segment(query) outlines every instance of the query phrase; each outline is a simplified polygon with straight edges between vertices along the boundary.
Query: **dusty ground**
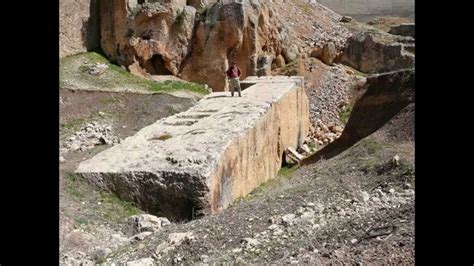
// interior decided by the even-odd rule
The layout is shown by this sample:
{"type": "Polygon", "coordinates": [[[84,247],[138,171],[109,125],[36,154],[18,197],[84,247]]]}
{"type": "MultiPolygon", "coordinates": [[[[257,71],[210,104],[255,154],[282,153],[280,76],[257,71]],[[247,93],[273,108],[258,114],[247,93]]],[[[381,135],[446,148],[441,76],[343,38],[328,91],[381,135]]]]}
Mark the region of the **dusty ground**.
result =
{"type": "Polygon", "coordinates": [[[288,34],[292,44],[296,45],[300,54],[308,55],[315,46],[322,46],[329,41],[333,42],[337,49],[341,49],[350,35],[350,32],[339,22],[342,16],[321,5],[311,5],[305,0],[295,0],[291,1],[279,0],[274,0],[272,7],[278,15],[278,20],[290,30],[288,34]]]}
{"type": "Polygon", "coordinates": [[[83,124],[86,119],[101,118],[110,120],[116,125],[115,130],[120,137],[124,138],[159,119],[187,109],[196,102],[188,98],[181,98],[165,94],[116,93],[110,92],[99,92],[81,91],[61,90],[60,95],[60,113],[61,135],[67,135],[69,129],[76,128],[78,124],[83,124]]]}

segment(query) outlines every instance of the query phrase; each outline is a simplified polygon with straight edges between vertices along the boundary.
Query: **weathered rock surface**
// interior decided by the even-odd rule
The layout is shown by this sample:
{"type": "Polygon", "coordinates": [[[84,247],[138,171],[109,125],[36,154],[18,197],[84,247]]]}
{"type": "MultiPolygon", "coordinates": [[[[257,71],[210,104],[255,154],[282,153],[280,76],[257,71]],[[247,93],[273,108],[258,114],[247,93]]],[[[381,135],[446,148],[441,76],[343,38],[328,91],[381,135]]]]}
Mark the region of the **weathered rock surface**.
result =
{"type": "Polygon", "coordinates": [[[275,59],[276,60],[274,60],[277,67],[280,68],[284,67],[285,65],[285,60],[283,56],[282,55],[278,55],[275,59]]]}
{"type": "Polygon", "coordinates": [[[298,57],[299,55],[298,46],[294,44],[291,45],[283,49],[283,55],[286,62],[290,62],[295,61],[298,57]]]}
{"type": "Polygon", "coordinates": [[[61,148],[61,153],[65,153],[71,151],[86,150],[91,149],[98,145],[115,145],[120,143],[120,139],[113,130],[112,126],[107,123],[103,122],[93,121],[83,127],[75,133],[62,143],[61,148]]]}
{"type": "Polygon", "coordinates": [[[322,158],[330,158],[338,154],[360,140],[375,132],[385,124],[404,108],[415,101],[415,74],[413,69],[409,69],[385,73],[369,77],[365,86],[365,92],[357,101],[354,106],[348,121],[340,137],[313,155],[303,160],[302,164],[314,163],[322,158]]]}
{"type": "Polygon", "coordinates": [[[129,234],[133,235],[138,234],[144,232],[154,232],[158,230],[163,227],[170,225],[169,219],[162,217],[157,217],[152,215],[146,214],[142,214],[138,215],[131,216],[128,220],[128,228],[129,234]]]}
{"type": "Polygon", "coordinates": [[[149,2],[140,4],[128,2],[124,0],[105,1],[100,7],[101,15],[101,46],[107,56],[120,65],[126,66],[132,73],[142,76],[171,74],[187,80],[207,84],[215,91],[225,91],[228,85],[224,75],[230,61],[236,61],[242,72],[242,78],[257,74],[257,60],[260,54],[267,52],[275,56],[279,55],[282,50],[281,37],[275,22],[270,15],[270,10],[264,2],[246,0],[241,2],[226,1],[202,8],[209,1],[187,1],[175,2],[171,1],[149,2]]]}
{"type": "Polygon", "coordinates": [[[60,57],[62,57],[97,48],[100,46],[99,18],[98,7],[99,1],[95,0],[61,0],[59,3],[60,24],[59,41],[60,46],[59,53],[60,57]]]}
{"type": "Polygon", "coordinates": [[[343,22],[351,22],[353,20],[352,17],[348,16],[343,16],[340,21],[343,22]]]}
{"type": "Polygon", "coordinates": [[[415,62],[414,54],[405,52],[403,42],[410,42],[411,40],[401,38],[391,37],[390,34],[375,34],[368,32],[360,32],[355,34],[349,39],[339,61],[363,72],[368,73],[377,73],[393,71],[413,67],[415,62]]]}
{"type": "Polygon", "coordinates": [[[405,36],[407,36],[415,38],[415,24],[413,23],[405,23],[407,24],[403,24],[392,27],[389,32],[391,34],[405,36]]]}
{"type": "Polygon", "coordinates": [[[365,84],[366,78],[361,76],[348,74],[349,68],[340,64],[335,64],[334,66],[328,67],[319,80],[317,86],[308,86],[306,89],[310,104],[310,118],[312,126],[310,136],[315,139],[309,142],[317,143],[320,146],[331,142],[339,136],[341,132],[337,129],[344,127],[344,123],[341,118],[341,114],[347,111],[350,106],[352,106],[351,101],[352,95],[358,94],[361,87],[365,84]]]}
{"type": "Polygon", "coordinates": [[[143,258],[141,259],[127,262],[125,265],[128,266],[152,266],[156,264],[152,258],[143,258]]]}
{"type": "Polygon", "coordinates": [[[314,47],[310,53],[310,55],[311,57],[318,58],[318,59],[322,57],[323,52],[323,48],[321,47],[314,47]]]}
{"type": "Polygon", "coordinates": [[[271,74],[271,64],[273,60],[272,56],[270,55],[260,55],[257,62],[257,75],[260,76],[267,76],[271,74]]]}
{"type": "Polygon", "coordinates": [[[281,38],[278,29],[270,16],[270,10],[264,2],[246,0],[241,3],[230,1],[224,1],[229,3],[218,4],[209,8],[195,26],[195,35],[193,41],[193,47],[189,57],[183,62],[180,76],[184,79],[200,83],[208,84],[215,91],[222,91],[227,90],[228,86],[224,71],[228,68],[229,61],[235,61],[242,71],[242,78],[257,74],[257,60],[261,54],[268,53],[276,56],[281,53],[281,38]]]}
{"type": "Polygon", "coordinates": [[[301,146],[309,131],[309,107],[302,77],[252,77],[243,82],[256,84],[243,91],[242,97],[232,97],[227,93],[213,93],[204,98],[189,110],[158,121],[138,132],[135,136],[128,138],[120,145],[111,148],[80,164],[76,171],[99,186],[117,193],[121,198],[133,201],[149,212],[158,212],[171,219],[187,219],[200,215],[218,212],[229,205],[233,200],[247,194],[259,185],[275,176],[281,166],[285,148],[301,146]]]}
{"type": "Polygon", "coordinates": [[[135,74],[141,70],[145,73],[152,74],[171,74],[176,75],[179,71],[179,67],[181,62],[187,54],[193,31],[196,9],[190,6],[185,6],[185,1],[181,3],[165,3],[158,2],[135,5],[123,0],[103,1],[100,6],[101,32],[101,46],[107,57],[121,65],[123,65],[135,70],[135,74]]]}
{"type": "Polygon", "coordinates": [[[208,4],[208,1],[206,0],[187,0],[187,5],[191,6],[197,9],[205,8],[208,4]]]}
{"type": "Polygon", "coordinates": [[[330,42],[323,47],[322,56],[322,60],[325,64],[332,65],[334,60],[335,59],[337,55],[337,51],[335,46],[334,43],[330,42]]]}

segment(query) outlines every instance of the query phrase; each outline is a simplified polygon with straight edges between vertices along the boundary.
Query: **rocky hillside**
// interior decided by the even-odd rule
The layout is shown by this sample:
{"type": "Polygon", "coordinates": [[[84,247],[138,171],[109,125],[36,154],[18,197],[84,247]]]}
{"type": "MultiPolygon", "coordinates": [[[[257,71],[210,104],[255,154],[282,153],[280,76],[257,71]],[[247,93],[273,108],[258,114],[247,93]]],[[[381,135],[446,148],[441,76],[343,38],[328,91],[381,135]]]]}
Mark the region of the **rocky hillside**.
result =
{"type": "Polygon", "coordinates": [[[383,126],[403,109],[415,101],[415,84],[414,86],[415,77],[414,70],[400,70],[402,71],[391,72],[373,76],[368,79],[363,89],[364,91],[362,95],[355,103],[348,121],[340,137],[316,153],[303,160],[303,164],[307,164],[314,163],[323,158],[331,158],[366,137],[373,133],[383,126]]]}
{"type": "Polygon", "coordinates": [[[266,53],[276,56],[284,52],[282,43],[285,39],[284,33],[289,30],[280,25],[274,11],[263,1],[221,1],[215,4],[192,6],[188,5],[183,1],[133,3],[122,0],[115,0],[100,5],[101,22],[101,46],[105,54],[120,65],[126,66],[132,73],[145,76],[149,74],[171,74],[187,80],[207,84],[217,92],[226,89],[225,78],[225,72],[230,60],[236,61],[243,71],[243,76],[255,75],[258,62],[266,53]]]}
{"type": "Polygon", "coordinates": [[[324,45],[329,41],[333,42],[335,49],[342,49],[349,34],[348,30],[337,23],[342,17],[319,5],[315,6],[309,5],[303,1],[244,1],[220,1],[214,4],[191,6],[182,1],[152,1],[143,3],[115,0],[100,5],[101,46],[107,57],[138,75],[171,74],[187,80],[207,84],[216,91],[226,90],[224,70],[228,67],[229,61],[235,61],[243,71],[243,77],[259,74],[268,75],[272,64],[278,61],[280,65],[294,61],[303,54],[307,54],[311,47],[324,45]]]}
{"type": "MultiPolygon", "coordinates": [[[[77,244],[98,243],[102,244],[85,252],[66,252],[62,257],[62,263],[78,265],[82,263],[105,262],[108,266],[112,263],[141,263],[137,265],[170,264],[250,263],[307,264],[339,263],[414,264],[414,147],[412,142],[387,142],[381,141],[385,131],[381,131],[335,157],[300,169],[289,168],[281,171],[278,178],[255,191],[220,214],[181,224],[145,215],[132,216],[117,220],[114,232],[106,233],[107,223],[100,220],[78,225],[65,239],[77,244]],[[89,237],[80,239],[81,234],[89,237]]],[[[110,199],[99,204],[85,200],[86,205],[93,204],[106,213],[110,213],[110,199]]],[[[76,250],[84,249],[76,246],[76,250]]]]}
{"type": "Polygon", "coordinates": [[[303,0],[289,1],[285,0],[263,1],[137,1],[115,0],[98,5],[100,17],[101,48],[107,57],[133,74],[150,79],[165,75],[172,75],[182,79],[208,85],[215,91],[228,90],[224,72],[230,61],[236,61],[243,72],[243,78],[249,75],[301,75],[305,77],[308,96],[312,99],[311,103],[314,143],[321,146],[331,142],[338,137],[344,125],[344,116],[354,103],[353,96],[365,80],[364,73],[376,73],[411,67],[414,63],[414,37],[390,35],[370,25],[382,28],[397,21],[392,18],[387,20],[379,19],[368,24],[363,24],[342,16],[321,5],[309,3],[303,0]]]}
{"type": "Polygon", "coordinates": [[[306,0],[233,1],[191,0],[129,0],[89,1],[61,1],[61,57],[101,47],[99,53],[85,53],[61,58],[60,137],[61,154],[60,181],[60,265],[126,265],[239,263],[278,264],[414,264],[414,83],[414,31],[412,26],[397,26],[410,21],[393,18],[361,23],[306,0]],[[247,75],[303,76],[309,101],[310,133],[305,142],[311,151],[319,151],[306,162],[313,163],[300,167],[290,165],[281,169],[277,179],[268,182],[220,213],[183,223],[170,222],[167,218],[148,215],[133,204],[95,187],[73,173],[79,163],[115,145],[159,119],[187,110],[206,92],[205,84],[217,91],[227,90],[224,71],[233,59],[247,75]]]}

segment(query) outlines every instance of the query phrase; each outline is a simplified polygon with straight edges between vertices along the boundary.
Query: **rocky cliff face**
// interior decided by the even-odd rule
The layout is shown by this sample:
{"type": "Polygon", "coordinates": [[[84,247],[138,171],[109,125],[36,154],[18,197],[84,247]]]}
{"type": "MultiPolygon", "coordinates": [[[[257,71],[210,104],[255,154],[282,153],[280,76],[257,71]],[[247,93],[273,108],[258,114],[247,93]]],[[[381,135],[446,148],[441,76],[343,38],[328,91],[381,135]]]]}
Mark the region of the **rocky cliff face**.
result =
{"type": "Polygon", "coordinates": [[[273,12],[263,2],[246,0],[241,2],[230,1],[209,5],[208,1],[167,1],[139,3],[135,1],[119,0],[103,1],[100,6],[101,30],[101,47],[108,57],[119,64],[125,66],[135,74],[146,76],[150,74],[154,75],[171,74],[188,80],[207,84],[216,91],[221,91],[226,89],[225,71],[229,62],[234,59],[242,70],[244,78],[249,75],[255,75],[257,70],[257,62],[261,56],[270,55],[271,61],[283,52],[279,29],[273,19],[273,12]]]}
{"type": "Polygon", "coordinates": [[[397,36],[377,31],[360,31],[350,37],[345,48],[344,48],[340,58],[340,62],[346,64],[363,72],[368,73],[379,73],[399,70],[413,67],[415,63],[415,57],[412,52],[414,48],[414,38],[408,37],[397,36]]]}
{"type": "Polygon", "coordinates": [[[271,17],[269,8],[262,4],[245,1],[241,3],[232,3],[220,5],[215,5],[208,10],[205,19],[197,22],[193,47],[190,57],[184,62],[181,75],[185,79],[209,84],[214,89],[220,91],[226,87],[225,74],[229,61],[236,61],[243,73],[243,77],[257,74],[258,60],[266,54],[272,55],[271,60],[281,53],[281,43],[278,28],[270,24],[271,17]]]}
{"type": "Polygon", "coordinates": [[[101,2],[101,47],[107,56],[121,65],[129,67],[130,71],[140,75],[152,74],[156,75],[171,74],[176,75],[179,71],[179,65],[187,54],[194,26],[195,8],[176,3],[146,3],[139,5],[130,1],[117,0],[101,2]]]}
{"type": "Polygon", "coordinates": [[[98,0],[59,0],[60,13],[60,31],[59,36],[60,48],[59,55],[62,57],[97,48],[100,46],[99,35],[99,27],[98,18],[99,20],[98,0]]]}

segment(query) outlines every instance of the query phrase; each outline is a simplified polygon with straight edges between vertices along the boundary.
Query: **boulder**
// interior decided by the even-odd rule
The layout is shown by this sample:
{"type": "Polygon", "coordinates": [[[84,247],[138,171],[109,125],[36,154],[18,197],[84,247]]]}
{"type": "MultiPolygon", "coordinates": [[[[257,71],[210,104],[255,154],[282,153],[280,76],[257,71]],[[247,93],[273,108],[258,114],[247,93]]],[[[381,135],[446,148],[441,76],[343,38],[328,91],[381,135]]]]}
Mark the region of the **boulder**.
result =
{"type": "Polygon", "coordinates": [[[340,62],[348,65],[364,73],[377,73],[386,72],[409,68],[414,66],[415,59],[413,54],[405,52],[403,48],[404,44],[400,43],[398,38],[386,33],[380,33],[360,32],[350,37],[340,58],[340,62]]]}
{"type": "Polygon", "coordinates": [[[285,65],[285,60],[283,56],[282,55],[278,55],[275,59],[276,60],[274,60],[277,67],[280,68],[284,67],[285,65]]]}
{"type": "Polygon", "coordinates": [[[267,76],[271,74],[271,64],[273,60],[273,57],[270,55],[261,55],[258,57],[257,64],[257,76],[267,76]]]}
{"type": "Polygon", "coordinates": [[[284,48],[283,51],[283,55],[286,62],[291,62],[297,59],[299,56],[298,46],[294,44],[284,48]]]}
{"type": "Polygon", "coordinates": [[[324,63],[328,65],[332,65],[337,55],[337,51],[335,46],[333,42],[330,42],[324,45],[321,58],[324,63]]]}
{"type": "Polygon", "coordinates": [[[404,24],[403,24],[391,27],[391,28],[389,31],[390,34],[405,36],[407,36],[415,38],[415,24],[413,23],[406,23],[404,24]]]}
{"type": "Polygon", "coordinates": [[[165,226],[171,225],[168,219],[163,217],[158,217],[148,214],[142,214],[140,215],[136,215],[129,217],[128,222],[128,230],[131,235],[138,234],[144,232],[154,232],[165,226]]]}
{"type": "Polygon", "coordinates": [[[321,47],[316,47],[312,49],[310,55],[311,57],[318,58],[318,59],[322,58],[323,52],[323,48],[321,47]]]}
{"type": "Polygon", "coordinates": [[[343,16],[340,21],[343,22],[351,22],[352,21],[352,17],[348,16],[343,16]]]}

